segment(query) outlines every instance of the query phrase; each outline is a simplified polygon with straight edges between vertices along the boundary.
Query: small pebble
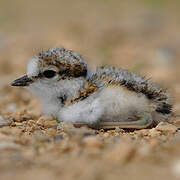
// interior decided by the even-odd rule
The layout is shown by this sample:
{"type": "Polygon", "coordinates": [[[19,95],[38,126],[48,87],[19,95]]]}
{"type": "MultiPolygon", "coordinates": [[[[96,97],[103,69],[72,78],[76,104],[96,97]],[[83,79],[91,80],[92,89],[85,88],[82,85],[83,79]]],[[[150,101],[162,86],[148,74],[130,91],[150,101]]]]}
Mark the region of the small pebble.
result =
{"type": "Polygon", "coordinates": [[[44,118],[40,117],[36,123],[38,123],[36,124],[42,126],[44,121],[44,118]]]}
{"type": "Polygon", "coordinates": [[[56,120],[50,118],[42,117],[44,116],[40,117],[37,121],[36,124],[40,126],[44,126],[46,128],[56,127],[58,124],[56,120]]]}
{"type": "Polygon", "coordinates": [[[26,123],[30,126],[35,125],[35,121],[34,120],[30,120],[26,123]]]}
{"type": "Polygon", "coordinates": [[[19,122],[14,122],[15,126],[23,126],[23,123],[19,122]]]}
{"type": "Polygon", "coordinates": [[[54,138],[56,135],[57,130],[53,128],[50,128],[45,131],[48,136],[54,138]]]}
{"type": "Polygon", "coordinates": [[[156,127],[155,129],[158,131],[165,132],[173,133],[177,132],[178,128],[175,126],[166,122],[160,122],[156,127]]]}
{"type": "Polygon", "coordinates": [[[14,103],[10,104],[7,106],[7,111],[11,113],[15,112],[17,108],[16,105],[17,104],[12,104],[14,103]]]}
{"type": "Polygon", "coordinates": [[[93,135],[95,134],[95,130],[85,127],[77,128],[76,129],[72,123],[62,122],[60,124],[59,122],[57,129],[61,132],[65,132],[69,137],[74,138],[80,138],[93,135]]]}
{"type": "Polygon", "coordinates": [[[5,126],[9,126],[11,122],[9,121],[11,120],[5,120],[1,115],[0,118],[0,128],[5,126]]]}
{"type": "Polygon", "coordinates": [[[154,137],[158,136],[162,133],[155,128],[153,128],[149,130],[149,136],[154,137]]]}
{"type": "Polygon", "coordinates": [[[27,110],[23,108],[19,110],[14,112],[13,114],[12,112],[12,116],[14,120],[14,121],[21,122],[26,121],[32,119],[31,114],[27,112],[27,110]]]}
{"type": "Polygon", "coordinates": [[[43,126],[46,128],[55,127],[59,124],[55,121],[57,120],[45,120],[43,124],[43,126]]]}

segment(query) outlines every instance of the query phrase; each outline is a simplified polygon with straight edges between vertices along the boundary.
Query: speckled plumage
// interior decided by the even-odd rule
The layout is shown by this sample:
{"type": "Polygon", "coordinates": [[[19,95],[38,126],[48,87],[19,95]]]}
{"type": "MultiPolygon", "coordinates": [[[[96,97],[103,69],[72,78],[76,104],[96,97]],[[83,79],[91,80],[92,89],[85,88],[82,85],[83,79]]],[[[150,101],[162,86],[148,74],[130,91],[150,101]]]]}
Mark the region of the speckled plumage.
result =
{"type": "Polygon", "coordinates": [[[168,102],[169,99],[167,95],[163,90],[158,88],[148,80],[147,80],[136,74],[131,73],[126,70],[108,66],[103,66],[105,67],[101,67],[97,68],[96,73],[95,73],[87,80],[89,81],[93,84],[94,84],[99,88],[100,88],[111,85],[122,86],[126,87],[127,89],[131,91],[135,91],[137,93],[143,93],[148,99],[153,101],[156,105],[156,111],[164,114],[168,114],[171,113],[172,106],[168,102]]]}
{"type": "Polygon", "coordinates": [[[87,70],[87,65],[86,63],[81,56],[79,56],[76,52],[62,48],[52,48],[47,51],[44,51],[36,55],[39,60],[39,67],[44,68],[44,67],[53,66],[53,65],[57,67],[59,71],[58,73],[60,74],[62,79],[70,78],[71,77],[75,77],[86,76],[87,70]]]}
{"type": "Polygon", "coordinates": [[[12,84],[16,86],[25,86],[38,96],[41,100],[45,112],[56,117],[60,121],[70,121],[76,124],[87,124],[94,127],[114,127],[118,125],[123,128],[145,128],[156,124],[161,121],[167,120],[166,114],[170,114],[172,107],[169,103],[166,92],[158,88],[149,81],[138,75],[129,72],[125,70],[109,66],[98,67],[95,73],[90,72],[85,61],[76,52],[62,48],[52,48],[50,49],[39,53],[32,58],[27,67],[27,76],[14,81],[12,84]],[[47,78],[44,71],[51,70],[53,77],[47,78]]]}

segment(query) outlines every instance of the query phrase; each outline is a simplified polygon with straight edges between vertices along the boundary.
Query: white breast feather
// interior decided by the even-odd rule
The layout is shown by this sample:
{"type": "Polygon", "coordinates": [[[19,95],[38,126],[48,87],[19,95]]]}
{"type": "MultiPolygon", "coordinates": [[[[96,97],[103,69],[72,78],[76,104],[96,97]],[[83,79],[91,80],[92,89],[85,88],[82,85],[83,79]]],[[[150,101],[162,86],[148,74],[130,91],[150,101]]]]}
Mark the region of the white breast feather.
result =
{"type": "Polygon", "coordinates": [[[125,117],[126,118],[134,114],[133,113],[133,112],[137,112],[142,113],[140,112],[148,111],[150,107],[148,99],[142,94],[141,96],[138,96],[138,94],[134,92],[132,92],[121,87],[108,87],[103,90],[95,99],[93,98],[87,99],[79,102],[72,105],[67,108],[63,108],[63,110],[58,113],[58,119],[61,121],[68,121],[76,123],[76,122],[93,123],[100,121],[125,121],[125,117]]]}
{"type": "Polygon", "coordinates": [[[89,103],[89,100],[86,100],[76,103],[69,107],[65,108],[62,109],[58,114],[58,120],[61,121],[77,123],[85,123],[90,124],[97,123],[102,115],[103,111],[103,109],[100,103],[99,98],[98,98],[89,103]]]}

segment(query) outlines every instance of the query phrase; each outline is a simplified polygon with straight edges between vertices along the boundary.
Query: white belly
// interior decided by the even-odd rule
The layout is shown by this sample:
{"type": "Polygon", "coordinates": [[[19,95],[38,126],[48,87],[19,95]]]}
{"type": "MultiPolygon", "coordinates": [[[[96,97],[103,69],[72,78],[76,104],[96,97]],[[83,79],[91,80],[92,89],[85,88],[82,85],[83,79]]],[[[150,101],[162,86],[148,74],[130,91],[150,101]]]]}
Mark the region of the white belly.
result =
{"type": "Polygon", "coordinates": [[[100,121],[129,121],[129,118],[133,118],[139,111],[139,113],[150,110],[150,103],[148,99],[143,95],[138,95],[137,93],[130,91],[123,87],[116,86],[114,87],[107,87],[98,93],[96,93],[92,95],[84,100],[76,103],[68,107],[62,109],[58,114],[58,119],[61,121],[79,122],[90,123],[94,123],[100,121]]]}
{"type": "Polygon", "coordinates": [[[102,118],[103,121],[125,121],[130,119],[128,118],[132,118],[133,121],[133,116],[137,114],[142,112],[147,111],[149,112],[151,105],[150,107],[150,102],[143,94],[139,94],[135,92],[127,90],[125,87],[111,86],[113,87],[108,87],[103,90],[100,94],[99,99],[100,103],[104,110],[104,112],[102,118]]]}

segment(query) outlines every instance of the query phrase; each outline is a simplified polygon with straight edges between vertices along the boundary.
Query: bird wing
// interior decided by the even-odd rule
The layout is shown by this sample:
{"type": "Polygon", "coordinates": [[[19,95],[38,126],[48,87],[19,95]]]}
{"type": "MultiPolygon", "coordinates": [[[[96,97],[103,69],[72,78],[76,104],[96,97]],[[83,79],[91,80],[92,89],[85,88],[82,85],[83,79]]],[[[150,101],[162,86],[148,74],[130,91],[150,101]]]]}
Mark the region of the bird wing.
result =
{"type": "Polygon", "coordinates": [[[103,67],[98,67],[95,73],[90,76],[88,80],[89,82],[96,85],[96,87],[100,88],[104,87],[108,85],[118,85],[126,87],[127,89],[131,91],[135,91],[136,93],[140,93],[144,94],[147,98],[155,102],[156,106],[156,111],[161,113],[163,114],[167,114],[171,113],[172,107],[172,105],[168,103],[169,99],[168,95],[167,94],[164,90],[157,87],[147,79],[136,74],[128,72],[127,70],[122,69],[109,66],[101,66],[103,67]]]}

